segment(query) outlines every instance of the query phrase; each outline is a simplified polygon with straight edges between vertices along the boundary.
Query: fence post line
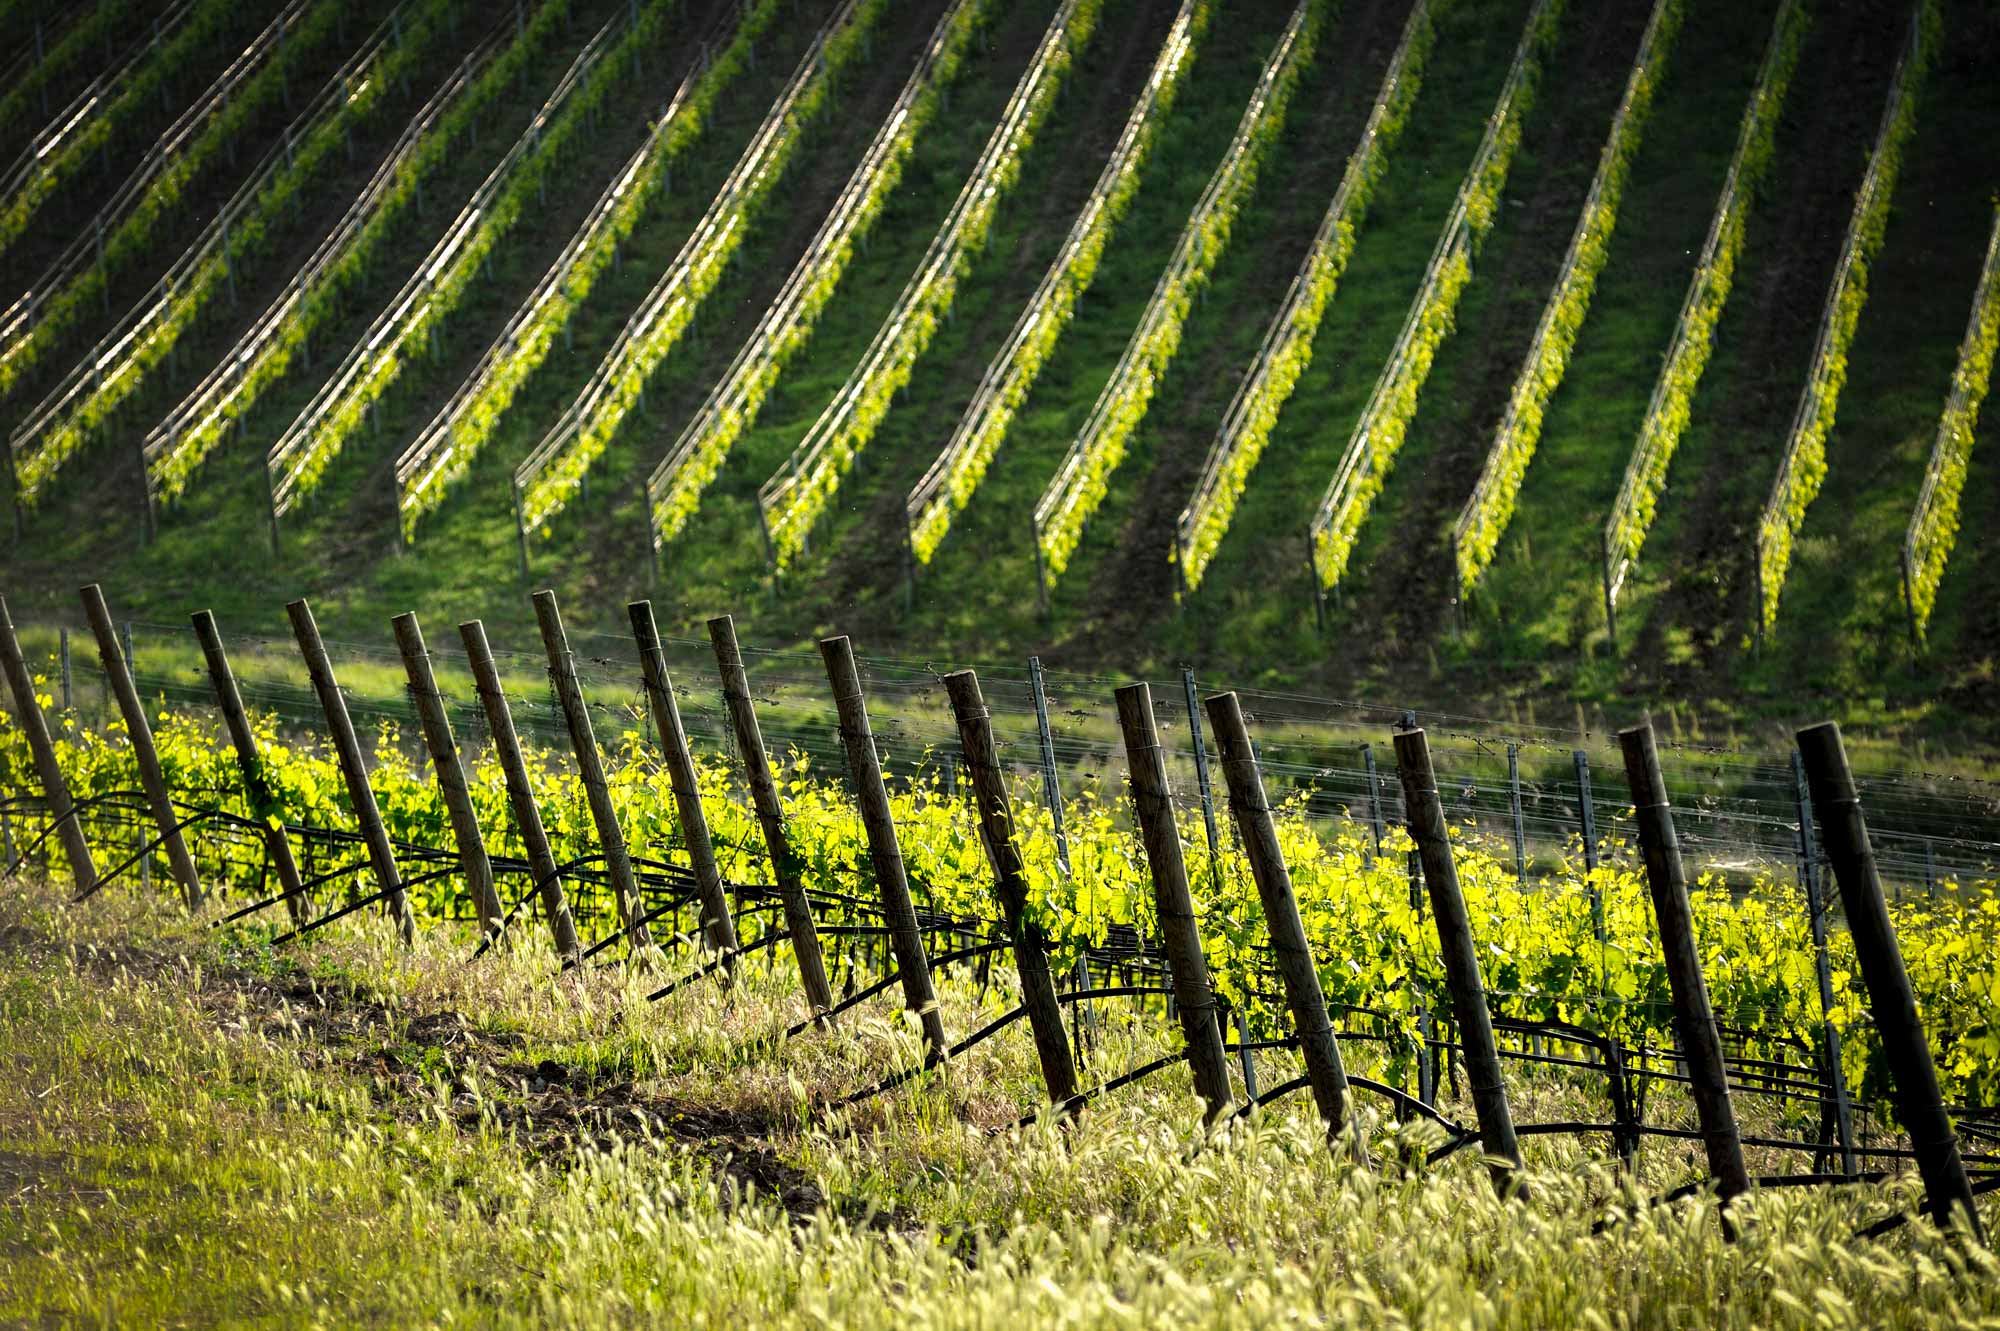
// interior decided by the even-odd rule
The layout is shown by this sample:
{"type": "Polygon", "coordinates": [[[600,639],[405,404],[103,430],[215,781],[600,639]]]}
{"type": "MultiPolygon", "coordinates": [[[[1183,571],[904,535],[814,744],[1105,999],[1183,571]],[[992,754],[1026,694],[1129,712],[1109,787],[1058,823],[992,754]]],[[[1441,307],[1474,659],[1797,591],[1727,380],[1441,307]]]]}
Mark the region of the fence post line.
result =
{"type": "Polygon", "coordinates": [[[1676,1025],[1702,1130],[1710,1172],[1724,1203],[1751,1187],[1729,1090],[1725,1061],[1696,942],[1685,869],[1652,727],[1648,722],[1619,733],[1651,895],[1660,932],[1676,1025]]]}
{"type": "Polygon", "coordinates": [[[556,952],[573,963],[581,948],[556,864],[539,811],[509,707],[481,620],[461,621],[459,628],[495,752],[503,771],[511,808],[548,921],[556,952]]]}
{"type": "Polygon", "coordinates": [[[308,602],[302,598],[287,604],[288,617],[330,731],[330,735],[373,868],[405,944],[414,942],[415,922],[404,888],[392,846],[370,786],[365,759],[308,602]]]}
{"type": "Polygon", "coordinates": [[[850,640],[845,635],[821,639],[819,646],[837,708],[840,731],[852,783],[867,836],[890,943],[893,949],[908,1009],[919,1015],[931,1060],[945,1058],[948,1046],[931,977],[928,959],[915,910],[850,640]]]}
{"type": "Polygon", "coordinates": [[[1924,1185],[1929,1213],[1942,1230],[1959,1223],[1977,1241],[1983,1242],[1982,1229],[1951,1120],[1945,1109],[1935,1067],[1883,891],[1858,794],[1837,723],[1827,722],[1799,730],[1796,737],[1808,779],[1821,841],[1836,878],[1891,1079],[1897,1115],[1909,1135],[1924,1185]]]}
{"type": "Polygon", "coordinates": [[[444,701],[439,692],[417,616],[412,612],[394,616],[391,624],[406,670],[410,690],[441,795],[446,806],[460,858],[460,867],[481,922],[482,932],[491,937],[499,932],[505,914],[497,894],[492,866],[486,850],[444,701]]]}
{"type": "Polygon", "coordinates": [[[51,815],[57,826],[80,895],[95,888],[97,876],[86,837],[84,836],[39,703],[4,596],[0,596],[0,667],[4,667],[15,702],[17,716],[27,735],[51,815]]]}
{"type": "Polygon", "coordinates": [[[651,945],[636,877],[610,794],[602,763],[553,590],[536,591],[532,598],[549,665],[549,671],[566,724],[593,821],[598,834],[617,907],[631,947],[636,950],[651,945]]]}
{"type": "MultiPolygon", "coordinates": [[[[665,757],[679,821],[702,903],[706,946],[731,958],[739,946],[723,879],[715,859],[710,833],[701,800],[698,775],[675,698],[650,600],[629,602],[628,613],[639,653],[644,684],[665,757]]],[[[727,960],[727,967],[733,971],[733,960],[727,960]]]]}
{"type": "Polygon", "coordinates": [[[119,705],[137,763],[140,780],[187,910],[199,910],[203,897],[199,875],[184,838],[173,800],[164,778],[148,720],[99,584],[91,583],[79,590],[85,613],[96,642],[102,666],[119,705]]]}
{"type": "Polygon", "coordinates": [[[1132,798],[1151,871],[1156,909],[1169,965],[1171,983],[1195,1086],[1207,1105],[1206,1120],[1212,1122],[1229,1104],[1230,1092],[1225,1052],[1216,1013],[1216,1005],[1202,948],[1148,684],[1139,683],[1115,690],[1130,776],[1132,798]]]}
{"type": "Polygon", "coordinates": [[[738,750],[766,846],[805,994],[814,1013],[822,1015],[835,1004],[810,902],[803,886],[803,873],[785,827],[785,818],[761,733],[731,615],[710,618],[707,625],[738,750]]]}
{"type": "Polygon", "coordinates": [[[1484,1149],[1490,1160],[1496,1186],[1504,1193],[1526,1194],[1518,1178],[1520,1156],[1470,921],[1461,889],[1424,729],[1414,728],[1398,732],[1394,737],[1409,829],[1417,843],[1440,943],[1451,998],[1464,1050],[1465,1064],[1484,1149]]]}
{"type": "Polygon", "coordinates": [[[1205,705],[1217,739],[1231,809],[1264,909],[1274,962],[1282,980],[1315,1102],[1332,1136],[1350,1128],[1349,1090],[1339,1043],[1330,1020],[1311,947],[1301,919],[1292,883],[1237,693],[1229,692],[1207,698],[1205,705]]]}
{"type": "Polygon", "coordinates": [[[1832,1019],[1834,1004],[1825,910],[1814,845],[1811,799],[1800,753],[1794,748],[1791,761],[1799,823],[1800,880],[1807,900],[1809,926],[1814,945],[1814,963],[1822,1011],[1822,1048],[1834,1097],[1835,1121],[1845,1176],[1852,1178],[1857,1174],[1851,1104],[1846,1082],[1840,1034],[1832,1019]]]}
{"type": "Polygon", "coordinates": [[[243,779],[248,805],[261,824],[266,855],[278,878],[293,925],[304,925],[310,917],[312,905],[270,787],[265,777],[250,723],[213,614],[205,609],[192,614],[192,622],[243,779]]]}
{"type": "Polygon", "coordinates": [[[1015,836],[1007,789],[992,730],[991,717],[975,671],[963,670],[943,676],[960,735],[965,765],[973,788],[987,854],[994,872],[997,894],[1010,935],[1025,1006],[1050,1100],[1060,1107],[1076,1096],[1075,1066],[1050,970],[1043,931],[1028,918],[1028,887],[1022,853],[1015,836]]]}

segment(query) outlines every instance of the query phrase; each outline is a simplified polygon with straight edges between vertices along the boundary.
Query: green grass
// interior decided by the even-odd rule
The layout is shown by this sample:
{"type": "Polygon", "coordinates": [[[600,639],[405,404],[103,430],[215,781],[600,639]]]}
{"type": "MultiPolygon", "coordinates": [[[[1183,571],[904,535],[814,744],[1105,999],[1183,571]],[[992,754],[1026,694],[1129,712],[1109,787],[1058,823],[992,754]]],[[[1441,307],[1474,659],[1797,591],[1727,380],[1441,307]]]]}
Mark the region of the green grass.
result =
{"type": "MultiPolygon", "coordinates": [[[[1684,1145],[1649,1148],[1639,1179],[1624,1180],[1558,1138],[1531,1143],[1532,1205],[1499,1201],[1475,1159],[1415,1170],[1361,1169],[1329,1152],[1299,1098],[1206,1141],[1183,1074],[1161,1074],[1098,1106],[1068,1128],[986,1133],[1034,1101],[1027,1039],[995,1042],[914,1090],[841,1119],[805,1116],[802,1107],[916,1053],[909,1025],[874,1015],[776,1047],[767,1040],[796,997],[771,973],[648,1006],[639,976],[613,971],[555,982],[546,959],[518,953],[466,966],[460,941],[436,936],[406,954],[376,925],[335,928],[307,950],[276,954],[239,930],[213,934],[127,896],[73,911],[32,884],[12,882],[0,902],[0,1017],[9,1074],[0,1084],[0,1320],[70,1324],[989,1327],[1004,1325],[1844,1326],[1978,1326],[2000,1313],[1992,1254],[1955,1248],[1921,1223],[1876,1241],[1851,1240],[1851,1228],[1913,1198],[1909,1186],[1757,1193],[1734,1206],[1739,1241],[1724,1242],[1712,1198],[1638,1207],[1645,1190],[1698,1164],[1684,1145]],[[564,1083],[532,1081],[543,1058],[564,1063],[564,1083]]],[[[1112,1016],[1098,1052],[1106,1067],[1149,1052],[1149,1039],[1112,1016]]],[[[1524,1109],[1561,1105],[1563,1085],[1548,1076],[1514,1088],[1524,1109]]],[[[964,1016],[971,995],[948,987],[947,1010],[964,1016]]]]}

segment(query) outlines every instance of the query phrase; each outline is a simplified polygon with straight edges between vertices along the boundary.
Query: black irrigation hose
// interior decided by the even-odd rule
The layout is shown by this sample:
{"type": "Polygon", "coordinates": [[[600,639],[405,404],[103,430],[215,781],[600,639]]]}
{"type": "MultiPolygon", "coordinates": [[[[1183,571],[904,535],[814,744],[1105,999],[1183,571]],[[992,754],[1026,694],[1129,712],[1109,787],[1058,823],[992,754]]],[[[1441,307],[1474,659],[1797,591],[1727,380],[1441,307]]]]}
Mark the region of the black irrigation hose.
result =
{"type": "Polygon", "coordinates": [[[860,1103],[900,1086],[948,1062],[1024,1017],[1027,1011],[1026,1006],[1017,1006],[951,1047],[942,1055],[931,1054],[920,1065],[900,1071],[874,1086],[851,1094],[837,1103],[841,1108],[860,1103]]]}
{"type": "Polygon", "coordinates": [[[647,996],[647,1002],[657,1001],[683,988],[710,976],[728,966],[736,960],[753,954],[790,937],[789,931],[780,930],[762,936],[755,942],[727,952],[691,972],[667,983],[647,996]]]}
{"type": "MultiPolygon", "coordinates": [[[[1185,1060],[1187,1056],[1185,1050],[1163,1056],[1106,1082],[1077,1094],[1054,1108],[1057,1115],[1066,1116],[1083,1107],[1091,1100],[1110,1093],[1174,1064],[1185,1060]]],[[[1030,1113],[1004,1128],[996,1130],[996,1134],[1018,1130],[1037,1121],[1041,1111],[1030,1113]]]]}
{"type": "MultiPolygon", "coordinates": [[[[785,1039],[795,1038],[812,1026],[821,1024],[827,1019],[838,1015],[883,992],[900,978],[900,969],[892,967],[878,982],[847,997],[833,1007],[787,1029],[785,1039]]],[[[959,960],[1012,946],[1010,941],[1003,940],[974,945],[941,955],[929,961],[930,970],[937,971],[959,960]]],[[[870,932],[886,932],[886,930],[870,930],[870,932]]]]}

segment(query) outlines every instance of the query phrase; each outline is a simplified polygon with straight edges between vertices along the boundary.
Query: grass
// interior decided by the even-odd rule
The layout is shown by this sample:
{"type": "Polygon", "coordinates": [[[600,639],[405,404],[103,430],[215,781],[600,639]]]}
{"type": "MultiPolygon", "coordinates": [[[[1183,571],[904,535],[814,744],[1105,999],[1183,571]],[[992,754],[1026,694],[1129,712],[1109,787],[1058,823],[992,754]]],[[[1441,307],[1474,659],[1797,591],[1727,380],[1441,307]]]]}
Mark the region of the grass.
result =
{"type": "MultiPolygon", "coordinates": [[[[1752,1194],[1733,1208],[1741,1239],[1724,1243],[1711,1197],[1646,1209],[1638,1199],[1693,1164],[1685,1149],[1653,1148],[1631,1180],[1554,1138],[1530,1143],[1533,1204],[1502,1203],[1470,1156],[1436,1170],[1389,1168],[1391,1136],[1379,1139],[1376,1173],[1330,1153],[1298,1098],[1206,1140],[1183,1075],[1162,1073],[1071,1123],[990,1134],[1034,1100],[1027,1038],[989,1044],[920,1088],[840,1118],[808,1108],[915,1053],[914,1032],[902,1021],[864,1015],[832,1032],[773,1045],[769,1031],[795,1014],[796,993],[770,973],[644,1005],[639,976],[616,970],[555,980],[547,958],[524,951],[466,964],[463,941],[434,931],[407,953],[377,924],[338,925],[308,947],[275,954],[251,930],[210,931],[129,895],[72,910],[36,884],[12,881],[0,896],[0,1017],[9,1074],[0,1084],[0,1319],[75,1324],[995,1327],[999,1325],[1926,1326],[1987,1324],[2000,1310],[1992,1255],[1954,1247],[1920,1222],[1879,1240],[1851,1240],[1853,1225],[1912,1199],[1908,1185],[1752,1194]]],[[[1097,1052],[1105,1067],[1149,1050],[1148,1033],[1111,1023],[1097,1052]]],[[[1513,1088],[1526,1109],[1561,1103],[1564,1087],[1548,1078],[1513,1088]]],[[[973,996],[946,988],[954,1020],[973,996]]]]}

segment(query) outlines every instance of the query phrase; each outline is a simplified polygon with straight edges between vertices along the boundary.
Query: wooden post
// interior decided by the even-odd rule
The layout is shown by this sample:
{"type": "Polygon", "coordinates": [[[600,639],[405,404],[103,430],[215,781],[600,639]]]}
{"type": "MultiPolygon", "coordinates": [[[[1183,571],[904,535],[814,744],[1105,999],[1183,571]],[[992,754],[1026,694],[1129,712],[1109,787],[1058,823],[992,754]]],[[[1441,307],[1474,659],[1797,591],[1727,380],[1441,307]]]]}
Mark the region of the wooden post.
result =
{"type": "Polygon", "coordinates": [[[461,622],[459,630],[496,754],[504,775],[511,808],[544,909],[556,952],[572,962],[580,953],[579,940],[529,777],[521,747],[482,622],[477,619],[461,622]]]}
{"type": "Polygon", "coordinates": [[[190,912],[200,908],[203,894],[197,870],[182,833],[179,819],[163,774],[147,717],[99,584],[83,586],[80,595],[105,673],[120,708],[137,764],[140,780],[170,865],[179,884],[184,905],[190,912]]]}
{"type": "Polygon", "coordinates": [[[1213,1122],[1231,1100],[1225,1053],[1187,876],[1148,684],[1119,687],[1116,696],[1130,774],[1132,797],[1151,870],[1156,909],[1171,972],[1171,981],[1196,1088],[1207,1105],[1206,1120],[1213,1122]]]}
{"type": "Polygon", "coordinates": [[[1312,951],[1302,921],[1238,695],[1230,692],[1209,697],[1205,704],[1218,744],[1231,810],[1263,904],[1274,961],[1283,984],[1314,1099],[1331,1135],[1341,1133],[1349,1124],[1348,1085],[1339,1043],[1331,1024],[1312,951]]]}
{"type": "Polygon", "coordinates": [[[909,1010],[918,1013],[932,1059],[944,1057],[948,1047],[931,978],[929,964],[912,899],[850,640],[843,635],[821,640],[819,645],[838,711],[841,735],[859,808],[867,835],[885,920],[909,1010]]]}
{"type": "Polygon", "coordinates": [[[770,767],[731,616],[725,615],[708,620],[708,628],[718,665],[724,699],[731,718],[738,749],[770,860],[800,976],[809,1004],[817,1014],[830,1010],[834,1003],[811,906],[804,889],[802,867],[787,834],[784,815],[770,767]]]}
{"type": "Polygon", "coordinates": [[[532,597],[549,664],[550,674],[572,743],[580,775],[605,859],[621,921],[633,950],[650,946],[650,934],[643,920],[643,908],[636,879],[609,790],[593,731],[553,590],[537,591],[532,597]]]}
{"type": "Polygon", "coordinates": [[[438,689],[418,619],[413,612],[393,617],[392,626],[408,677],[410,692],[451,824],[463,874],[484,933],[494,935],[501,927],[504,914],[444,701],[438,689]]]}
{"type": "Polygon", "coordinates": [[[698,775],[679,713],[650,601],[642,600],[628,604],[628,613],[638,648],[645,687],[663,749],[682,832],[702,903],[707,946],[726,955],[736,952],[738,941],[722,876],[716,861],[700,795],[698,775]]]}
{"type": "Polygon", "coordinates": [[[1728,1085],[1724,1057],[1695,938],[1685,870],[1652,728],[1649,722],[1619,733],[1651,895],[1660,931],[1676,1025],[1704,1139],[1710,1173],[1724,1202],[1749,1189],[1750,1183],[1728,1085]]]}
{"type": "Polygon", "coordinates": [[[79,895],[93,889],[98,881],[87,840],[83,833],[42,712],[4,597],[0,597],[0,666],[4,668],[14,698],[17,718],[27,736],[50,812],[64,846],[79,895]]]}
{"type": "Polygon", "coordinates": [[[1415,728],[1396,733],[1394,739],[1410,832],[1417,843],[1440,942],[1450,995],[1464,1050],[1466,1070],[1485,1152],[1492,1160],[1493,1178],[1502,1193],[1526,1194],[1516,1175],[1520,1158],[1473,934],[1461,889],[1424,730],[1415,728]]]}
{"type": "Polygon", "coordinates": [[[1925,1187],[1927,1210],[1941,1229],[1957,1224],[1981,1243],[1983,1234],[1951,1120],[1945,1109],[1933,1059],[1883,891],[1855,784],[1837,723],[1827,722],[1796,732],[1824,848],[1834,871],[1892,1083],[1897,1115],[1909,1135],[1925,1187]]]}
{"type": "Polygon", "coordinates": [[[985,847],[995,875],[996,891],[1011,939],[1023,996],[1049,1098],[1059,1106],[1077,1095],[1074,1063],[1049,967],[1044,933],[1028,917],[1028,886],[1021,850],[1015,838],[1007,789],[993,734],[991,719],[975,671],[963,670],[943,677],[961,736],[963,754],[978,809],[985,847]]]}
{"type": "Polygon", "coordinates": [[[251,726],[213,614],[204,608],[191,618],[242,774],[248,806],[262,828],[266,856],[278,878],[293,925],[304,925],[310,917],[312,904],[304,884],[277,805],[264,774],[251,726]]]}
{"type": "Polygon", "coordinates": [[[406,944],[414,941],[415,921],[405,892],[392,846],[370,786],[364,756],[308,602],[302,599],[287,604],[287,613],[329,728],[330,735],[375,874],[384,891],[386,901],[406,944]]]}

